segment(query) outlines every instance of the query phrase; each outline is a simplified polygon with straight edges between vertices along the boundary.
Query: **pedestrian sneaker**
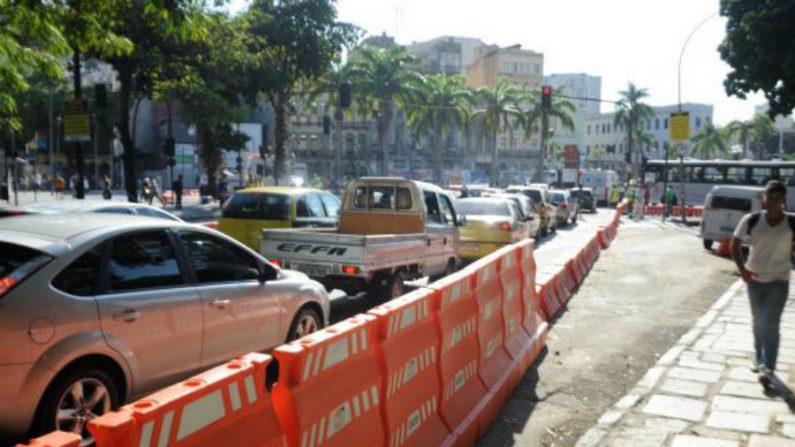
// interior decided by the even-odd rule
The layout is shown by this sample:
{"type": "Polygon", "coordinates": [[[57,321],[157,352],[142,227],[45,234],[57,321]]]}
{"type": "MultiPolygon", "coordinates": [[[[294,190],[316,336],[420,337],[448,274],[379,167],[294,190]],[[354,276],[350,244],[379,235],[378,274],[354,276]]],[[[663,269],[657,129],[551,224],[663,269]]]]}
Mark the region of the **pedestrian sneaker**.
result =
{"type": "Polygon", "coordinates": [[[758,380],[765,390],[765,391],[769,392],[774,390],[772,378],[774,374],[765,366],[760,365],[758,368],[759,370],[758,380]]]}
{"type": "Polygon", "coordinates": [[[755,374],[758,374],[760,370],[760,364],[751,364],[753,365],[749,366],[750,371],[755,374]]]}

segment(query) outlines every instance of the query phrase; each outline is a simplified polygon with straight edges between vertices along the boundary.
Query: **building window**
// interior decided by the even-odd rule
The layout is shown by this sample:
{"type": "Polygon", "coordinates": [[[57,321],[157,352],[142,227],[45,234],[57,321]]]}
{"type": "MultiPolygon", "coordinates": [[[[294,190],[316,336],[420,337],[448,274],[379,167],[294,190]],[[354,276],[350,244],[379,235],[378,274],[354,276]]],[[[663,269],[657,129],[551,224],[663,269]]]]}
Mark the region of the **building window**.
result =
{"type": "Polygon", "coordinates": [[[668,119],[666,118],[664,118],[664,129],[668,129],[668,119]]]}
{"type": "Polygon", "coordinates": [[[647,130],[651,130],[651,120],[647,120],[646,123],[647,130]]]}
{"type": "Polygon", "coordinates": [[[589,125],[591,124],[587,125],[587,134],[590,135],[591,133],[591,125],[589,125]]]}
{"type": "Polygon", "coordinates": [[[608,122],[607,127],[607,132],[608,134],[611,133],[611,126],[608,122]]]}
{"type": "Polygon", "coordinates": [[[660,124],[659,118],[655,118],[655,130],[659,130],[660,124]]]}
{"type": "Polygon", "coordinates": [[[701,127],[701,119],[700,117],[696,117],[696,127],[697,129],[701,127]]]}

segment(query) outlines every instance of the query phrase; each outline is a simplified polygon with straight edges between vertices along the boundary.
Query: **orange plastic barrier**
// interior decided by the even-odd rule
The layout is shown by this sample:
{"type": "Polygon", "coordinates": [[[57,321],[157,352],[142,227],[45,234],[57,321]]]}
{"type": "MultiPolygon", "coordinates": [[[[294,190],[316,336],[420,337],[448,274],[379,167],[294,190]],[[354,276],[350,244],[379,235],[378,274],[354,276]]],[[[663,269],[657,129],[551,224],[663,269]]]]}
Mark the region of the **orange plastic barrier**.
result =
{"type": "Polygon", "coordinates": [[[523,327],[530,337],[531,347],[525,354],[522,365],[522,374],[536,359],[545,344],[548,327],[536,290],[535,280],[536,266],[533,254],[534,244],[532,240],[527,240],[518,244],[517,252],[522,281],[521,283],[522,291],[523,316],[522,323],[523,327]]]}
{"type": "Polygon", "coordinates": [[[725,237],[727,238],[723,238],[718,248],[715,253],[717,256],[726,257],[731,257],[731,243],[732,239],[729,237],[725,237]]]}
{"type": "Polygon", "coordinates": [[[573,282],[572,286],[572,293],[578,289],[584,279],[585,274],[582,270],[581,266],[577,262],[578,254],[567,262],[565,266],[568,275],[573,282]]]}
{"type": "Polygon", "coordinates": [[[73,433],[58,431],[53,432],[32,440],[27,444],[17,444],[17,447],[79,447],[82,441],[80,435],[73,433]]]}
{"type": "Polygon", "coordinates": [[[440,380],[438,362],[440,347],[440,334],[436,321],[435,300],[438,296],[437,292],[426,289],[421,289],[370,310],[369,314],[375,316],[377,333],[381,348],[378,357],[384,369],[382,389],[386,390],[382,408],[385,420],[387,445],[391,447],[410,446],[433,446],[452,445],[455,439],[439,414],[440,380]]]}
{"type": "Polygon", "coordinates": [[[491,392],[498,389],[510,363],[510,357],[504,347],[504,329],[502,288],[498,271],[498,263],[495,255],[488,256],[473,264],[469,267],[475,272],[475,296],[478,307],[478,328],[477,333],[480,352],[478,374],[491,392]]]}
{"type": "Polygon", "coordinates": [[[611,241],[609,234],[609,230],[605,227],[602,227],[597,231],[597,236],[601,249],[608,249],[611,241]]]}
{"type": "Polygon", "coordinates": [[[122,407],[119,411],[109,413],[89,423],[89,429],[96,439],[98,447],[127,447],[204,446],[227,445],[232,441],[237,445],[269,447],[287,445],[275,415],[265,386],[266,368],[272,357],[262,354],[252,353],[207,371],[181,383],[168,387],[132,404],[122,407]]]}
{"type": "Polygon", "coordinates": [[[479,349],[477,333],[478,329],[478,307],[475,299],[473,285],[473,271],[468,269],[443,278],[431,285],[440,291],[438,303],[438,318],[442,342],[439,362],[442,390],[440,410],[443,419],[449,428],[456,436],[458,445],[474,445],[477,437],[477,421],[487,401],[488,391],[483,383],[477,376],[479,349]]]}
{"type": "Polygon", "coordinates": [[[375,317],[368,315],[357,315],[333,326],[277,348],[272,352],[279,363],[279,378],[273,389],[273,403],[290,447],[341,446],[385,446],[385,437],[380,408],[384,396],[381,389],[382,375],[376,355],[374,332],[375,317]]]}
{"type": "Polygon", "coordinates": [[[556,274],[552,273],[539,272],[536,276],[536,292],[546,321],[551,322],[563,307],[562,301],[559,296],[559,289],[557,284],[558,280],[556,274]]]}

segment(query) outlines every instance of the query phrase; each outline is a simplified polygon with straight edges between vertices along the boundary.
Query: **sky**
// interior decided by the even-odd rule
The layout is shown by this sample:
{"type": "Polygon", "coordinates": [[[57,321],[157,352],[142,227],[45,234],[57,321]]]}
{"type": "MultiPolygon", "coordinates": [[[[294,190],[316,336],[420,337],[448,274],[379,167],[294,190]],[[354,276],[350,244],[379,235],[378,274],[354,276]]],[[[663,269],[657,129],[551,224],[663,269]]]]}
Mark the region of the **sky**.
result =
{"type": "MultiPolygon", "coordinates": [[[[719,11],[719,0],[463,0],[337,0],[339,20],[352,23],[363,29],[368,35],[386,33],[404,45],[445,35],[479,38],[488,44],[507,46],[515,44],[544,54],[544,73],[584,73],[602,77],[602,99],[615,100],[630,82],[649,91],[648,105],[658,106],[677,104],[677,71],[680,53],[689,34],[704,20],[719,11]]],[[[720,59],[717,48],[725,35],[725,19],[716,15],[696,30],[686,47],[681,67],[682,102],[706,103],[714,106],[714,122],[722,126],[734,119],[746,120],[752,117],[756,105],[766,103],[762,94],[751,94],[746,101],[725,94],[723,80],[731,68],[720,59]]],[[[238,12],[246,7],[248,0],[231,0],[230,9],[238,12]]],[[[612,105],[603,103],[602,112],[612,111],[612,105]]]]}

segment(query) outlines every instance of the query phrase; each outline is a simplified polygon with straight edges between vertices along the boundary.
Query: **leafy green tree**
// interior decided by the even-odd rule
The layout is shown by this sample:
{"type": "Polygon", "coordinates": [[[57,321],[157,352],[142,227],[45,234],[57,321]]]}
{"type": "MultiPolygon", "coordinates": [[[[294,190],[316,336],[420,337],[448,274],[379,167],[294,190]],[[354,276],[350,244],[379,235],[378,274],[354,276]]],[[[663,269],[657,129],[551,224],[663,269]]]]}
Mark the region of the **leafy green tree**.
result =
{"type": "Polygon", "coordinates": [[[759,90],[763,91],[770,105],[769,115],[789,115],[795,107],[795,25],[795,3],[791,0],[720,0],[720,14],[727,18],[726,36],[719,48],[720,55],[732,68],[724,83],[727,93],[744,99],[747,93],[759,90]]]}
{"type": "Polygon", "coordinates": [[[351,58],[351,69],[350,73],[354,92],[358,102],[358,108],[368,110],[370,115],[375,119],[381,158],[381,175],[388,175],[388,166],[386,142],[386,135],[397,107],[407,111],[421,84],[421,76],[410,68],[415,64],[415,60],[404,47],[383,47],[365,46],[356,52],[351,58]]]}
{"type": "Polygon", "coordinates": [[[692,139],[694,144],[693,149],[693,154],[702,159],[710,159],[714,156],[726,156],[729,152],[727,137],[723,129],[718,128],[711,123],[706,123],[692,139]]]}
{"type": "Polygon", "coordinates": [[[250,33],[249,50],[259,58],[260,64],[253,76],[255,90],[265,95],[272,105],[275,115],[275,161],[274,178],[277,184],[281,176],[285,174],[286,147],[285,143],[288,137],[288,118],[297,86],[305,85],[327,74],[333,63],[339,60],[341,51],[355,42],[358,35],[358,29],[352,25],[338,21],[334,0],[255,0],[244,16],[246,29],[250,33]]]}
{"type": "Polygon", "coordinates": [[[206,16],[207,40],[185,42],[181,57],[176,58],[168,67],[168,75],[161,79],[154,80],[154,88],[158,98],[176,101],[179,106],[180,115],[188,122],[196,126],[200,161],[208,174],[208,188],[211,196],[217,193],[217,175],[222,163],[222,150],[239,151],[245,147],[248,137],[234,129],[232,124],[244,120],[247,111],[244,97],[239,92],[249,89],[250,73],[256,66],[256,58],[247,51],[245,29],[236,21],[221,13],[211,13],[206,16]]]}
{"type": "Polygon", "coordinates": [[[605,148],[601,147],[596,147],[590,151],[586,159],[590,162],[598,162],[603,160],[607,158],[608,154],[605,148]]]}
{"type": "Polygon", "coordinates": [[[178,57],[182,42],[199,40],[206,37],[204,0],[170,0],[166,2],[155,0],[94,0],[103,4],[104,22],[113,33],[126,39],[131,45],[130,52],[111,51],[107,48],[89,46],[85,50],[88,54],[111,64],[118,74],[120,89],[117,127],[120,141],[124,149],[124,174],[128,200],[137,202],[137,188],[135,170],[136,148],[132,137],[136,120],[130,118],[131,109],[134,119],[140,99],[154,96],[153,79],[162,78],[162,70],[166,62],[178,57]]]}
{"type": "Polygon", "coordinates": [[[491,151],[490,182],[492,186],[496,186],[499,182],[497,136],[501,130],[510,130],[511,122],[521,117],[521,112],[516,105],[520,95],[519,88],[502,78],[495,86],[477,88],[475,93],[476,103],[476,109],[472,116],[473,120],[482,124],[488,137],[491,151]]]}
{"type": "Polygon", "coordinates": [[[419,88],[418,99],[418,104],[410,107],[408,112],[409,124],[417,135],[429,135],[431,139],[435,158],[435,178],[438,183],[442,185],[442,161],[443,143],[450,137],[454,130],[460,130],[465,127],[471,112],[473,97],[471,93],[464,85],[464,79],[460,76],[451,76],[443,74],[434,74],[423,78],[419,88]]]}
{"type": "MultiPolygon", "coordinates": [[[[771,119],[767,115],[756,114],[753,119],[746,121],[735,120],[730,122],[727,127],[727,134],[729,139],[736,138],[736,141],[743,147],[743,158],[748,158],[749,151],[753,142],[762,140],[773,132],[773,124],[771,119]]],[[[759,152],[756,155],[757,159],[762,154],[759,152]]]]}
{"type": "MultiPolygon", "coordinates": [[[[637,134],[636,129],[641,126],[641,121],[653,117],[653,112],[651,107],[641,101],[649,96],[647,89],[640,89],[630,82],[626,90],[618,92],[621,98],[616,106],[616,111],[614,119],[614,126],[621,126],[626,129],[628,142],[626,160],[627,163],[633,163],[633,159],[632,155],[635,148],[635,138],[637,134]]],[[[634,172],[637,172],[637,166],[635,166],[634,172]]]]}
{"type": "MultiPolygon", "coordinates": [[[[564,129],[572,131],[576,128],[572,117],[576,112],[576,107],[571,101],[559,94],[552,96],[550,110],[543,111],[541,104],[541,89],[526,90],[520,99],[521,116],[519,122],[523,128],[527,138],[531,139],[534,134],[544,132],[541,141],[549,141],[553,130],[549,124],[550,118],[557,121],[564,129]]],[[[537,180],[542,182],[547,148],[540,147],[536,168],[537,180]]]]}

